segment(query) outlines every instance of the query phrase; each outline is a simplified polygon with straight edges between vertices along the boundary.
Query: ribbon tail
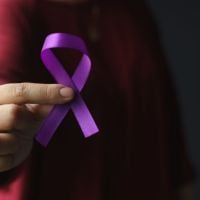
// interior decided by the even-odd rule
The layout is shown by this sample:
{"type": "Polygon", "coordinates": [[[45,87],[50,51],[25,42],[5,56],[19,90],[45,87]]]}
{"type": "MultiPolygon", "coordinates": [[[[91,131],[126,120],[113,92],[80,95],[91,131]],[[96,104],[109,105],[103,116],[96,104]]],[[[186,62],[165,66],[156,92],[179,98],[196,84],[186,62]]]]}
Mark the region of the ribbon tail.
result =
{"type": "Polygon", "coordinates": [[[63,105],[58,105],[54,106],[54,107],[48,116],[45,120],[40,128],[36,137],[36,140],[42,145],[46,147],[53,136],[57,128],[58,128],[65,116],[68,112],[70,108],[70,106],[65,104],[63,105]]]}
{"type": "Polygon", "coordinates": [[[82,98],[78,92],[76,98],[73,102],[72,101],[71,107],[74,114],[83,133],[86,138],[91,136],[96,133],[100,131],[99,130],[90,112],[82,98]]]}

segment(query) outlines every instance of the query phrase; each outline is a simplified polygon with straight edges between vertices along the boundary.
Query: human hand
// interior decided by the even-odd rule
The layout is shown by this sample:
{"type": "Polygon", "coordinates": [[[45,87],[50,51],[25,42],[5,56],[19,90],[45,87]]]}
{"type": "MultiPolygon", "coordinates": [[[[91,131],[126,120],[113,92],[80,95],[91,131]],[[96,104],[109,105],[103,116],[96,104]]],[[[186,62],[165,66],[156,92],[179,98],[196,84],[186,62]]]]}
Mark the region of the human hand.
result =
{"type": "Polygon", "coordinates": [[[58,84],[47,84],[25,83],[15,83],[13,84],[5,84],[0,86],[0,172],[8,170],[18,165],[26,159],[30,152],[32,148],[34,137],[39,129],[41,124],[44,119],[50,112],[54,104],[62,104],[68,102],[72,99],[74,94],[72,89],[58,84]]]}

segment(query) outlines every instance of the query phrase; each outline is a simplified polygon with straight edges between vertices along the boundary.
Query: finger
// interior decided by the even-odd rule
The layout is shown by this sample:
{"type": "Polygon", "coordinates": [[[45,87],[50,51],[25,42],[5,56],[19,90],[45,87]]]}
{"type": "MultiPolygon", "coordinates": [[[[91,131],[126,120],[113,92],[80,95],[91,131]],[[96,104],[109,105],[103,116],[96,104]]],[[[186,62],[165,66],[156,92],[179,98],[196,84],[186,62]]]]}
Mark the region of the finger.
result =
{"type": "Polygon", "coordinates": [[[27,104],[25,105],[30,112],[34,113],[35,117],[39,120],[40,118],[41,120],[48,116],[48,115],[51,111],[53,107],[52,105],[48,105],[32,104],[27,104]]]}
{"type": "Polygon", "coordinates": [[[16,135],[11,133],[0,133],[0,155],[14,154],[18,149],[18,140],[16,135]]]}
{"type": "Polygon", "coordinates": [[[11,154],[7,155],[4,155],[0,156],[0,172],[6,171],[10,169],[11,169],[13,162],[13,155],[11,154]]]}
{"type": "Polygon", "coordinates": [[[0,86],[0,95],[1,93],[0,100],[0,104],[24,104],[28,103],[37,104],[61,104],[69,101],[73,98],[73,94],[74,94],[72,89],[68,87],[64,87],[63,85],[55,84],[47,84],[27,83],[17,83],[13,84],[5,84],[0,86]]]}
{"type": "Polygon", "coordinates": [[[25,106],[21,106],[14,104],[6,104],[4,105],[0,105],[0,132],[5,132],[3,131],[9,132],[15,130],[23,130],[27,128],[25,127],[32,127],[33,124],[34,126],[34,118],[31,112],[28,111],[25,106]]]}

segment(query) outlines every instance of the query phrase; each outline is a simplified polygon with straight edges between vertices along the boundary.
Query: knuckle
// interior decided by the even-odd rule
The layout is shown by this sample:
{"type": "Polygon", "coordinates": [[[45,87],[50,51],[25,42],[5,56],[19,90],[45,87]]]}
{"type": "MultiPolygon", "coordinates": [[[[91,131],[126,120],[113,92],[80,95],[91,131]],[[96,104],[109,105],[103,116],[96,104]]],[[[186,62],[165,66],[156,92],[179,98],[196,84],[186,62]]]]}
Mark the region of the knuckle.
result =
{"type": "Polygon", "coordinates": [[[27,93],[27,84],[25,83],[18,83],[20,84],[16,84],[13,91],[13,96],[17,98],[20,98],[22,101],[24,98],[24,101],[27,93]]]}
{"type": "Polygon", "coordinates": [[[48,99],[52,99],[53,97],[53,89],[55,88],[51,87],[53,86],[47,85],[45,89],[45,97],[48,99]]]}
{"type": "Polygon", "coordinates": [[[10,126],[14,126],[17,122],[17,121],[20,117],[21,113],[21,107],[17,105],[13,104],[12,103],[9,107],[9,112],[8,110],[9,114],[9,122],[10,126]]]}
{"type": "Polygon", "coordinates": [[[23,96],[26,90],[26,85],[24,83],[21,83],[17,84],[14,91],[15,95],[15,96],[19,97],[23,96]]]}
{"type": "Polygon", "coordinates": [[[10,116],[11,115],[15,117],[18,117],[21,112],[21,107],[18,105],[14,104],[10,104],[9,109],[10,116]]]}

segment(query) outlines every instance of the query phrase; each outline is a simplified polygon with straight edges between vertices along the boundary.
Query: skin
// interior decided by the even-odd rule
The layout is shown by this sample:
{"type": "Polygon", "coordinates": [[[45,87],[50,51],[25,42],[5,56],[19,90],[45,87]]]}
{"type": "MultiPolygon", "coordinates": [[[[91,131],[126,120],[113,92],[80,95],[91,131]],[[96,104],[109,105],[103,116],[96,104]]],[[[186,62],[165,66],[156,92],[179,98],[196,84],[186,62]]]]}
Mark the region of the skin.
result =
{"type": "MultiPolygon", "coordinates": [[[[8,84],[0,85],[0,92],[1,96],[0,101],[0,165],[0,172],[6,171],[18,165],[26,159],[30,153],[33,143],[35,134],[36,134],[44,118],[48,115],[52,108],[54,104],[61,104],[69,102],[73,99],[74,93],[71,88],[65,87],[65,98],[60,94],[60,90],[64,88],[64,86],[57,84],[46,84],[24,83],[17,83],[15,84],[8,84]]],[[[192,183],[180,187],[177,192],[180,200],[195,200],[194,188],[192,183]]]]}
{"type": "MultiPolygon", "coordinates": [[[[66,103],[73,99],[73,90],[68,87],[66,93],[67,97],[63,97],[59,94],[59,90],[65,86],[53,84],[44,84],[22,83],[18,84],[6,84],[0,86],[0,92],[1,96],[0,101],[0,166],[0,172],[6,171],[18,165],[23,161],[24,161],[29,154],[32,148],[33,142],[34,137],[38,130],[42,122],[51,110],[54,104],[59,104],[66,103]]],[[[180,200],[195,200],[195,195],[193,183],[189,183],[180,187],[177,192],[180,200]]],[[[84,3],[89,0],[46,0],[53,2],[65,2],[72,5],[84,3]]]]}
{"type": "Polygon", "coordinates": [[[5,84],[0,86],[0,92],[1,96],[0,101],[0,163],[0,172],[6,171],[18,165],[25,160],[30,153],[33,145],[34,137],[38,130],[44,118],[48,115],[52,108],[54,104],[61,104],[66,103],[73,99],[74,94],[72,89],[58,84],[45,84],[23,83],[17,83],[15,84],[5,84]],[[60,94],[62,88],[62,94],[64,93],[65,97],[60,94]]]}

